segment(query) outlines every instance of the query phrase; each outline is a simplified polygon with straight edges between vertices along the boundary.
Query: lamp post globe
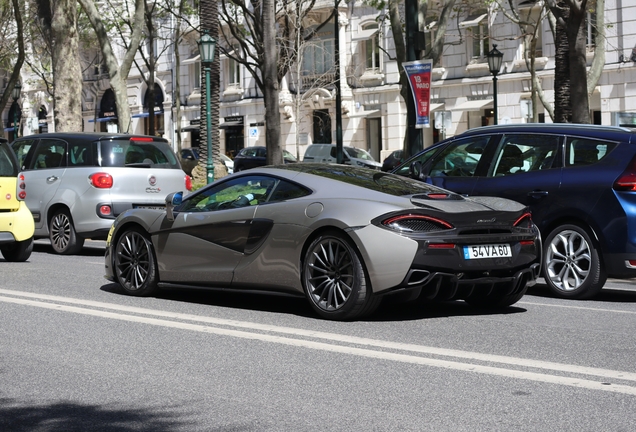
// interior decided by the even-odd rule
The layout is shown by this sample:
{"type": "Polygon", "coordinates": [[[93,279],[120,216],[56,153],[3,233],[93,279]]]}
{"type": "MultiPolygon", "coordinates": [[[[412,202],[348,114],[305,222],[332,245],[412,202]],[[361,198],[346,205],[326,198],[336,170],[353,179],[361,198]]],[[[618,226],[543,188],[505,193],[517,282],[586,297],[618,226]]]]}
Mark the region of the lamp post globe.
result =
{"type": "Polygon", "coordinates": [[[214,59],[214,55],[216,46],[216,40],[210,36],[207,28],[197,43],[199,47],[201,62],[205,72],[206,88],[206,118],[207,152],[206,175],[208,184],[214,182],[214,169],[212,147],[211,114],[210,113],[211,108],[210,83],[210,66],[214,59]]]}
{"type": "Polygon", "coordinates": [[[494,124],[497,125],[498,123],[498,114],[497,91],[497,76],[499,73],[502,65],[503,57],[503,53],[496,49],[497,45],[493,43],[493,49],[488,52],[487,56],[488,64],[490,72],[493,76],[493,102],[494,108],[493,112],[494,118],[494,124]]]}

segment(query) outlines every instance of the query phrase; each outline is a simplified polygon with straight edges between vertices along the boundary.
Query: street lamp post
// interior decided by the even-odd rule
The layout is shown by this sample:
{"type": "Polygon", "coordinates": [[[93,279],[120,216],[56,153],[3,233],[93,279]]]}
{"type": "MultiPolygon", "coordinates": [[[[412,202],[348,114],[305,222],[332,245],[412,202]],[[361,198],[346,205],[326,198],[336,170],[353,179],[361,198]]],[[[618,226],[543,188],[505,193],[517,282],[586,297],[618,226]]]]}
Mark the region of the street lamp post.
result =
{"type": "Polygon", "coordinates": [[[14,111],[14,120],[13,118],[14,134],[15,138],[19,137],[18,112],[18,107],[17,102],[19,99],[21,95],[21,85],[20,83],[16,83],[13,89],[11,94],[13,99],[16,104],[16,108],[14,111]]]}
{"type": "Polygon", "coordinates": [[[493,48],[487,55],[488,63],[490,72],[493,76],[493,88],[494,118],[494,124],[497,125],[498,123],[498,115],[497,92],[497,76],[499,73],[501,68],[503,57],[503,53],[496,49],[497,45],[493,43],[493,48]]]}
{"type": "Polygon", "coordinates": [[[214,60],[215,49],[217,41],[209,35],[208,31],[206,28],[198,42],[201,60],[205,72],[206,88],[206,120],[207,142],[207,166],[206,164],[207,180],[208,184],[214,182],[214,169],[212,147],[211,114],[210,78],[211,64],[214,60]]]}

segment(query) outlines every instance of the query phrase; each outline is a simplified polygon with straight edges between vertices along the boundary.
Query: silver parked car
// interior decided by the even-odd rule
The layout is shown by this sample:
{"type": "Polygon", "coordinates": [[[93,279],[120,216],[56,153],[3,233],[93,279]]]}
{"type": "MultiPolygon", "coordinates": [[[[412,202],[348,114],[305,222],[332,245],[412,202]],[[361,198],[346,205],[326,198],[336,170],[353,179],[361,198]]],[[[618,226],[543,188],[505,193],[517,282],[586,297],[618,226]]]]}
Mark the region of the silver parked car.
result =
{"type": "Polygon", "coordinates": [[[26,190],[26,203],[33,216],[35,224],[35,238],[50,238],[53,249],[59,254],[70,254],[78,252],[82,247],[85,239],[105,239],[113,222],[118,215],[131,208],[165,208],[164,196],[171,192],[191,189],[191,179],[183,172],[176,156],[166,140],[158,137],[103,133],[51,133],[22,137],[12,143],[24,180],[21,184],[26,190]]]}
{"type": "Polygon", "coordinates": [[[467,198],[415,180],[364,168],[333,164],[287,164],[274,167],[257,167],[214,182],[182,199],[181,192],[167,196],[165,210],[131,209],[117,218],[108,236],[105,260],[106,279],[117,282],[131,295],[153,295],[159,287],[214,287],[282,291],[306,297],[318,315],[328,319],[354,319],[373,312],[382,296],[398,295],[403,299],[444,300],[464,299],[475,306],[506,307],[518,301],[535,281],[539,270],[541,245],[537,230],[526,207],[516,202],[500,198],[467,198]]]}
{"type": "MultiPolygon", "coordinates": [[[[343,146],[343,162],[346,164],[380,170],[383,165],[376,161],[369,152],[359,148],[348,146],[343,146]]],[[[311,144],[306,150],[303,158],[303,162],[316,162],[337,163],[337,148],[335,144],[311,144]]]]}

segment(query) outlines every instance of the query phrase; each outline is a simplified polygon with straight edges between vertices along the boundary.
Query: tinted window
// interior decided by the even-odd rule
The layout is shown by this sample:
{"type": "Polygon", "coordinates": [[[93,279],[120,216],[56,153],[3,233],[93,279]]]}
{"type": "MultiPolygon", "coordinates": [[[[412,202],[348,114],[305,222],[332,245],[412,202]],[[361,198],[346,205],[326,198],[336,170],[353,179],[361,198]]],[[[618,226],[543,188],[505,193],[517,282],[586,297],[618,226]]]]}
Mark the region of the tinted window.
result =
{"type": "Polygon", "coordinates": [[[256,175],[236,178],[206,189],[190,197],[179,207],[179,211],[197,212],[204,211],[214,211],[251,206],[300,197],[311,193],[305,188],[277,178],[266,176],[256,175]]]}
{"type": "Polygon", "coordinates": [[[175,155],[167,143],[158,141],[115,140],[110,141],[101,141],[101,166],[110,167],[134,167],[173,168],[180,169],[175,155]]]}
{"type": "Polygon", "coordinates": [[[395,170],[394,173],[403,176],[409,176],[410,165],[414,162],[419,161],[423,165],[439,150],[439,146],[425,151],[421,153],[410,159],[402,165],[395,170]]]}
{"type": "Polygon", "coordinates": [[[283,156],[284,160],[295,162],[297,161],[296,158],[296,157],[286,150],[283,150],[283,156]]]}
{"type": "Polygon", "coordinates": [[[366,160],[374,160],[372,156],[367,152],[361,149],[356,148],[352,147],[346,147],[345,150],[349,157],[366,160]]]}
{"type": "Polygon", "coordinates": [[[66,166],[66,149],[67,145],[64,141],[49,139],[42,139],[39,144],[34,155],[33,169],[40,169],[64,167],[66,166]]]}
{"type": "Polygon", "coordinates": [[[509,135],[505,136],[494,159],[493,172],[493,176],[502,176],[525,172],[549,169],[560,166],[556,157],[558,153],[561,137],[549,135],[521,135],[509,135]]]}
{"type": "Polygon", "coordinates": [[[69,149],[68,156],[68,166],[94,166],[94,143],[88,142],[80,142],[71,144],[69,149]]]}
{"type": "Polygon", "coordinates": [[[432,177],[446,176],[469,177],[474,175],[477,165],[483,154],[486,146],[491,136],[481,136],[462,140],[452,143],[447,146],[442,151],[432,162],[429,175],[432,177]]]}
{"type": "Polygon", "coordinates": [[[582,138],[569,138],[567,144],[566,166],[580,166],[589,165],[597,162],[604,158],[615,146],[615,143],[611,143],[588,139],[582,138]]]}
{"type": "Polygon", "coordinates": [[[20,170],[24,166],[26,169],[26,161],[29,151],[36,141],[35,139],[26,139],[24,140],[15,141],[12,145],[12,147],[18,158],[20,170]]]}

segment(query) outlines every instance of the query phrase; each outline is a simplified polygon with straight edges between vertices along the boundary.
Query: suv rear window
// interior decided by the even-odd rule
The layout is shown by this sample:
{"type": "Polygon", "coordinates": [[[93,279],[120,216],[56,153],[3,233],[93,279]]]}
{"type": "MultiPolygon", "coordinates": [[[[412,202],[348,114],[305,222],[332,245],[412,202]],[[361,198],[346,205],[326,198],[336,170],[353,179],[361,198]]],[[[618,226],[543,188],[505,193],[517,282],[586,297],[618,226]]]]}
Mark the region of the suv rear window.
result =
{"type": "Polygon", "coordinates": [[[113,141],[101,141],[101,166],[106,167],[146,167],[176,169],[180,169],[180,166],[175,155],[167,143],[159,141],[111,140],[113,141]]]}

